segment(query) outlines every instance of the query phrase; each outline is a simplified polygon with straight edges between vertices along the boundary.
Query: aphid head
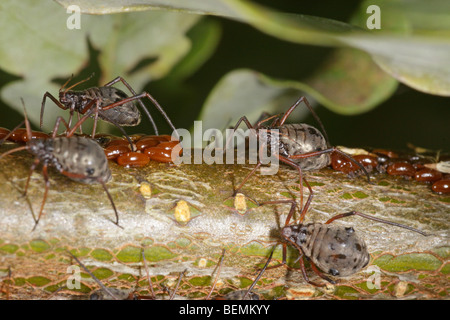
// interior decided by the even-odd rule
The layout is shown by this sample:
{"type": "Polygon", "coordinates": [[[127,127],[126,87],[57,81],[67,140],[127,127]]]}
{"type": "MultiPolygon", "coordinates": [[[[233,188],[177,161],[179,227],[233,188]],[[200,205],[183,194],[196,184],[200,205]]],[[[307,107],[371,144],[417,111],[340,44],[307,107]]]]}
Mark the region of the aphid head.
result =
{"type": "Polygon", "coordinates": [[[300,224],[301,225],[295,225],[285,226],[281,231],[282,237],[286,240],[292,243],[302,244],[306,242],[307,240],[308,233],[307,231],[307,227],[304,226],[300,224]]]}

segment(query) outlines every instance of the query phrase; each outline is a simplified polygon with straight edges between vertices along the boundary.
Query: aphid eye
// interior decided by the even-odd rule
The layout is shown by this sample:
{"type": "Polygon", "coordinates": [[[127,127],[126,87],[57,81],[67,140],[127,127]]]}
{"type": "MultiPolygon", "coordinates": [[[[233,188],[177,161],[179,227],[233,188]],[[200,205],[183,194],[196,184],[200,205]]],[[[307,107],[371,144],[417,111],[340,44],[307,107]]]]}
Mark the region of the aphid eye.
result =
{"type": "Polygon", "coordinates": [[[353,227],[346,227],[345,229],[348,234],[354,233],[354,231],[353,227]]]}
{"type": "Polygon", "coordinates": [[[337,269],[331,268],[330,267],[329,273],[334,276],[335,276],[339,275],[339,271],[337,269]]]}
{"type": "Polygon", "coordinates": [[[86,174],[90,176],[94,174],[95,170],[94,168],[87,168],[86,170],[86,174]]]}

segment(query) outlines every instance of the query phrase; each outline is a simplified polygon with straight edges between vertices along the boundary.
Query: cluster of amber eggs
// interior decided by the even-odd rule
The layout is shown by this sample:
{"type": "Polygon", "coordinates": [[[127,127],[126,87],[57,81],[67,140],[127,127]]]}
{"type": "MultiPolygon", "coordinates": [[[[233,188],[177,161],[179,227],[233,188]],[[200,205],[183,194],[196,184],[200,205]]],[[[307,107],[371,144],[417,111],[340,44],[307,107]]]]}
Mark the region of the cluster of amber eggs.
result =
{"type": "MultiPolygon", "coordinates": [[[[141,167],[147,165],[150,160],[165,163],[172,163],[173,157],[181,156],[182,152],[181,146],[179,141],[172,141],[171,135],[149,135],[137,134],[129,136],[132,144],[125,138],[104,134],[97,134],[94,138],[104,149],[107,159],[112,160],[125,167],[141,167]]],[[[9,129],[0,128],[0,140],[8,136],[7,140],[18,143],[26,143],[29,139],[25,128],[19,128],[10,133],[9,129]]],[[[32,131],[31,139],[43,139],[50,138],[50,135],[37,131],[32,131]]]]}
{"type": "MultiPolygon", "coordinates": [[[[397,176],[406,179],[414,179],[419,182],[430,184],[433,192],[440,194],[446,194],[450,193],[450,162],[445,157],[441,157],[439,162],[434,161],[433,157],[419,154],[402,154],[388,150],[380,149],[375,149],[368,151],[361,149],[350,149],[342,148],[342,150],[352,155],[352,158],[363,166],[369,173],[374,171],[380,173],[385,173],[392,176],[397,176]]],[[[331,165],[334,170],[338,170],[351,176],[355,176],[361,174],[361,168],[350,160],[337,153],[332,153],[331,158],[331,165]]]]}
{"type": "MultiPolygon", "coordinates": [[[[414,179],[419,182],[430,184],[433,192],[440,194],[450,194],[450,162],[442,156],[440,162],[434,161],[432,157],[415,154],[400,154],[389,150],[375,149],[368,151],[360,149],[350,149],[342,148],[343,151],[348,153],[370,173],[374,171],[408,179],[414,179]]],[[[182,149],[179,141],[175,140],[169,135],[153,135],[135,134],[129,136],[132,144],[125,138],[104,134],[97,134],[94,139],[104,148],[107,159],[112,160],[125,167],[141,167],[147,165],[150,160],[165,163],[173,163],[173,157],[182,156],[182,149]]],[[[333,152],[331,156],[331,167],[350,176],[361,174],[361,168],[347,158],[333,152]]],[[[15,130],[9,135],[8,140],[18,143],[25,143],[29,140],[24,127],[15,130]]],[[[50,136],[42,132],[32,131],[32,138],[49,138],[50,136]]],[[[0,139],[4,138],[11,132],[7,129],[0,127],[0,139]]]]}

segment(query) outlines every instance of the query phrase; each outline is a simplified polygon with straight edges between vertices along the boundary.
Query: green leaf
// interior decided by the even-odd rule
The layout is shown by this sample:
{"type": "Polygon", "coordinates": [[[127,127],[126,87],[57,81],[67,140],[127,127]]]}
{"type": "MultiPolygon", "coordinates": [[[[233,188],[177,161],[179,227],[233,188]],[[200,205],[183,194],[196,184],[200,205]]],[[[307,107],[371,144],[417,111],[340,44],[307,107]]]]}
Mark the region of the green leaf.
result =
{"type": "Polygon", "coordinates": [[[278,38],[296,43],[329,46],[346,46],[362,50],[371,55],[376,63],[389,74],[398,80],[418,90],[439,95],[450,96],[450,44],[449,37],[450,5],[445,0],[435,0],[425,3],[423,1],[385,0],[367,1],[362,4],[358,17],[353,20],[361,22],[359,26],[328,19],[303,15],[281,13],[248,1],[231,0],[189,1],[175,0],[162,2],[154,0],[126,1],[73,1],[59,0],[61,4],[76,3],[86,12],[95,13],[108,13],[132,10],[163,9],[223,16],[249,24],[261,31],[278,38]],[[365,24],[370,15],[366,11],[368,6],[373,4],[380,6],[382,21],[381,32],[368,30],[365,24]]]}
{"type": "MultiPolygon", "coordinates": [[[[200,16],[171,12],[139,12],[105,16],[81,15],[80,25],[81,29],[68,29],[67,22],[72,13],[67,13],[65,9],[52,1],[39,2],[28,0],[21,1],[5,0],[0,5],[0,27],[3,31],[0,35],[0,42],[6,44],[0,47],[0,68],[11,74],[22,76],[21,80],[9,83],[2,88],[1,97],[9,105],[22,112],[20,97],[24,98],[30,118],[34,123],[38,123],[40,106],[44,94],[47,90],[57,97],[59,86],[51,82],[56,78],[68,78],[72,74],[77,74],[90,60],[88,44],[88,38],[95,50],[100,52],[98,59],[101,69],[100,85],[106,83],[119,75],[124,77],[138,93],[147,82],[164,77],[190,50],[191,44],[185,33],[199,20],[200,16]],[[136,67],[141,61],[154,58],[154,62],[137,69],[136,67]]],[[[46,105],[46,113],[54,115],[53,120],[58,115],[67,115],[50,101],[46,105]]],[[[51,121],[43,121],[47,130],[52,128],[51,121]]],[[[86,87],[100,84],[86,82],[86,87]]]]}

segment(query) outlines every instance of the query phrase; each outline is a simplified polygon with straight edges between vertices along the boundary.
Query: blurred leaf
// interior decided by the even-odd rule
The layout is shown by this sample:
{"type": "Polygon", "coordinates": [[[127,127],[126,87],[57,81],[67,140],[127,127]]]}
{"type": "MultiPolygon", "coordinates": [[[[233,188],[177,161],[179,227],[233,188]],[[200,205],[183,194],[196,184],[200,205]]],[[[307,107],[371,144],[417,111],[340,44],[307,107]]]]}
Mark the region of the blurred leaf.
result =
{"type": "Polygon", "coordinates": [[[446,0],[434,0],[430,2],[397,0],[378,0],[364,2],[360,9],[359,15],[361,27],[333,20],[303,15],[280,13],[248,1],[230,0],[202,1],[188,1],[176,0],[161,2],[156,0],[122,1],[117,0],[92,2],[81,0],[77,1],[59,0],[62,4],[72,3],[80,5],[84,11],[94,13],[106,13],[132,10],[163,9],[223,16],[250,24],[261,31],[281,39],[297,43],[332,46],[348,46],[362,50],[370,54],[383,69],[398,80],[418,90],[434,94],[446,96],[450,95],[450,55],[449,24],[450,6],[446,0]],[[370,15],[365,12],[368,6],[376,4],[381,8],[382,32],[366,30],[365,22],[370,15]]]}
{"type": "MultiPolygon", "coordinates": [[[[105,83],[120,75],[126,78],[135,90],[139,91],[148,81],[165,76],[177,62],[189,52],[191,45],[185,34],[198,20],[200,16],[169,12],[145,12],[103,16],[81,15],[81,29],[68,29],[66,23],[71,14],[52,1],[43,1],[39,2],[28,0],[21,1],[5,0],[0,4],[0,27],[2,31],[0,38],[1,43],[7,44],[0,47],[0,68],[14,75],[22,76],[22,80],[13,82],[4,86],[1,92],[2,99],[21,113],[20,97],[24,98],[31,120],[38,124],[40,105],[43,95],[47,90],[56,96],[60,87],[51,82],[56,78],[67,78],[72,74],[77,74],[89,61],[88,38],[96,49],[100,51],[99,60],[102,72],[101,83],[105,83]],[[141,61],[152,57],[156,61],[136,70],[135,68],[141,61]]],[[[55,116],[66,114],[52,103],[48,103],[45,111],[55,116]]],[[[52,127],[48,121],[44,121],[47,131],[52,127]]],[[[88,82],[85,86],[94,86],[96,83],[88,82]]]]}
{"type": "MultiPolygon", "coordinates": [[[[397,81],[377,67],[367,54],[353,49],[337,49],[318,70],[315,74],[301,82],[297,81],[275,79],[252,70],[234,70],[223,77],[212,91],[203,108],[200,118],[205,128],[222,128],[225,122],[232,127],[241,116],[247,116],[252,123],[256,121],[263,111],[273,114],[285,112],[302,94],[312,98],[336,112],[343,114],[354,114],[372,109],[390,96],[397,89],[397,81]]],[[[290,116],[289,121],[299,120],[309,111],[305,108],[299,106],[300,110],[295,112],[290,116]]]]}

